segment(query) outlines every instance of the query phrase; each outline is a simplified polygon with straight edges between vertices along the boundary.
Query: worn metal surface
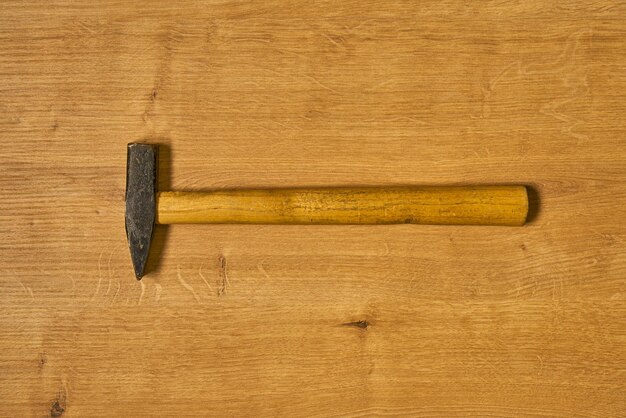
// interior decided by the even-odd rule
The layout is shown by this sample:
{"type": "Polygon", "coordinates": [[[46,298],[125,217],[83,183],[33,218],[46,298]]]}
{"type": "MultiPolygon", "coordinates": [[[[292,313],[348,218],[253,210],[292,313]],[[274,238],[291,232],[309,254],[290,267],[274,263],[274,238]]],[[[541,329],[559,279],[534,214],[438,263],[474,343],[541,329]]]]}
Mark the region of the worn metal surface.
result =
{"type": "Polygon", "coordinates": [[[127,157],[126,200],[125,222],[127,238],[136,277],[139,281],[143,275],[148,257],[154,227],[156,210],[157,172],[158,149],[157,145],[132,143],[128,144],[127,157]]]}

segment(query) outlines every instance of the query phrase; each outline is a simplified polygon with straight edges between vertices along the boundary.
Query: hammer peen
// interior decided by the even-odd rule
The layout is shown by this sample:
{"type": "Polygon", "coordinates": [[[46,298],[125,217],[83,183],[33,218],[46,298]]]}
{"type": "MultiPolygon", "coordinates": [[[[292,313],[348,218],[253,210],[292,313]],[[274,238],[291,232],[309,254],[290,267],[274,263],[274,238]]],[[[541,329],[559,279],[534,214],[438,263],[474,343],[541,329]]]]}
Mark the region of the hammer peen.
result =
{"type": "Polygon", "coordinates": [[[137,280],[143,277],[155,224],[182,224],[186,223],[227,224],[343,224],[398,224],[487,225],[520,226],[525,223],[528,211],[528,194],[525,186],[444,186],[308,188],[241,190],[221,190],[205,192],[187,192],[157,191],[157,179],[158,145],[131,142],[128,146],[127,157],[126,203],[125,221],[126,232],[135,273],[137,280]]]}

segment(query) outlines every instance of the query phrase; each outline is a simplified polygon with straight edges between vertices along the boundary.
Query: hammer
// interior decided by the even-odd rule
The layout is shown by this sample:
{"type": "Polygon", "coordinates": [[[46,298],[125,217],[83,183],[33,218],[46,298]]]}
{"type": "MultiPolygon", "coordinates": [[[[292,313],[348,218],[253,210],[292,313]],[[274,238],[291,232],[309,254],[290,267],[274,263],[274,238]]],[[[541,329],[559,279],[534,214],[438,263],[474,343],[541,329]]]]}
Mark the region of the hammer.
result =
{"type": "Polygon", "coordinates": [[[325,188],[259,189],[247,190],[220,190],[204,192],[187,192],[157,191],[157,179],[158,145],[130,142],[127,149],[126,205],[125,220],[126,232],[136,277],[139,281],[144,274],[155,224],[320,224],[329,225],[368,224],[372,225],[389,224],[488,225],[520,226],[525,223],[528,211],[528,194],[525,186],[440,186],[325,188]]]}

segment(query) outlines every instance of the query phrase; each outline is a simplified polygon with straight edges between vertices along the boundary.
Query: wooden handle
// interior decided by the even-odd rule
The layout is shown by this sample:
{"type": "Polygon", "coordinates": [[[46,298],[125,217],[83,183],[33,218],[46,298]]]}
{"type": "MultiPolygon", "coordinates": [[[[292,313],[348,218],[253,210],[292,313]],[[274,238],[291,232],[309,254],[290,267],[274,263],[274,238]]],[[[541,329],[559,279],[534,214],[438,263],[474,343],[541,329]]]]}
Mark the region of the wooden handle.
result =
{"type": "Polygon", "coordinates": [[[473,186],[469,187],[404,187],[382,188],[330,188],[296,189],[238,190],[203,192],[160,192],[157,198],[157,224],[190,223],[269,224],[403,224],[509,225],[514,226],[523,225],[527,217],[528,207],[527,192],[525,186],[473,186]]]}

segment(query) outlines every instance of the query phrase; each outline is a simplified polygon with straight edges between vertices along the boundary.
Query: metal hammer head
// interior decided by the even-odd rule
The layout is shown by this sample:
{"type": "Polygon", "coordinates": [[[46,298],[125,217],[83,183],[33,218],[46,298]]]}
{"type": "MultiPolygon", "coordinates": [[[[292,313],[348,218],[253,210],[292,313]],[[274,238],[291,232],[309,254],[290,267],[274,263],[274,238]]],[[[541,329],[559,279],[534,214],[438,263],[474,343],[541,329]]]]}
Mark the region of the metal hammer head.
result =
{"type": "Polygon", "coordinates": [[[126,203],[125,220],[126,232],[136,278],[140,280],[143,275],[148,257],[155,222],[156,214],[157,174],[158,150],[157,145],[134,143],[129,143],[127,151],[126,203]]]}

